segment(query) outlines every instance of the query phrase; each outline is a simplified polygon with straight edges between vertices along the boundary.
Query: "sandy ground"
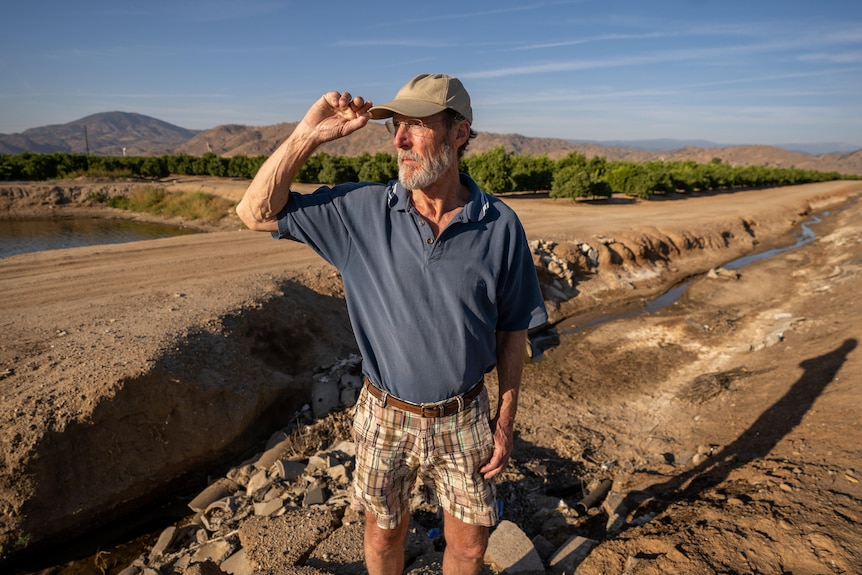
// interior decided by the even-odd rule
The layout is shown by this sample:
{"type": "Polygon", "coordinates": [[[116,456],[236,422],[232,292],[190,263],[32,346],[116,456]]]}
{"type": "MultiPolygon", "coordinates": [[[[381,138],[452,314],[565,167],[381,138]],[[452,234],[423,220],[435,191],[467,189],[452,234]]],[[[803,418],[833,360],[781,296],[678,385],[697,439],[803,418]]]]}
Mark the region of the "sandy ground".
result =
{"type": "MultiPolygon", "coordinates": [[[[560,520],[557,544],[576,533],[600,541],[577,573],[862,573],[860,375],[858,282],[862,268],[862,206],[847,199],[862,194],[862,183],[838,182],[797,187],[631,202],[576,203],[516,195],[505,199],[520,215],[531,240],[540,240],[559,266],[538,265],[560,342],[526,365],[514,460],[499,485],[507,516],[531,534],[530,493],[571,496],[603,479],[613,479],[612,509],[560,520]],[[789,244],[800,223],[827,209],[813,242],[730,272],[695,276],[752,251],[789,244]],[[677,303],[651,315],[631,311],[680,281],[687,286],[677,303]],[[621,308],[632,314],[582,331],[591,319],[621,308]],[[628,521],[622,529],[612,523],[614,510],[628,521]]],[[[287,401],[307,388],[308,374],[353,350],[336,275],[306,248],[239,229],[236,219],[212,233],[145,242],[30,254],[0,260],[0,390],[0,441],[7,447],[0,477],[0,540],[5,554],[26,534],[34,544],[81,528],[82,520],[101,520],[134,508],[171,479],[246,444],[297,402],[287,401]]],[[[7,192],[9,214],[19,216],[90,209],[84,201],[55,203],[37,189],[7,192]]],[[[194,187],[239,200],[244,181],[176,181],[174,188],[194,187]]]]}

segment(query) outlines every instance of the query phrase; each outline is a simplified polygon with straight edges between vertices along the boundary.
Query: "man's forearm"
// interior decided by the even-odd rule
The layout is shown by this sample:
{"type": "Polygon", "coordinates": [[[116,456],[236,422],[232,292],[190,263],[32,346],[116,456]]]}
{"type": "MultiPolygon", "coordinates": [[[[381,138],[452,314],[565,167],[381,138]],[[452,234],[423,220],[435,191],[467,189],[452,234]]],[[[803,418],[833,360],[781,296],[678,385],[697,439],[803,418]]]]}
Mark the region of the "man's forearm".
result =
{"type": "Polygon", "coordinates": [[[354,97],[348,92],[328,92],[313,104],[291,135],[262,165],[236,210],[238,215],[250,229],[264,231],[277,231],[277,217],[288,201],[290,194],[290,185],[304,163],[320,144],[346,136],[365,126],[370,118],[369,110],[373,104],[358,96],[354,97]]]}
{"type": "Polygon", "coordinates": [[[264,163],[257,173],[236,209],[237,213],[243,222],[252,230],[269,231],[277,231],[277,216],[287,203],[290,192],[290,186],[304,163],[316,148],[316,144],[310,138],[298,132],[298,128],[264,163]]]}
{"type": "Polygon", "coordinates": [[[527,336],[527,330],[510,332],[498,331],[496,335],[497,339],[497,371],[499,386],[499,403],[497,417],[497,424],[509,429],[513,428],[518,404],[518,398],[524,361],[527,336]]]}

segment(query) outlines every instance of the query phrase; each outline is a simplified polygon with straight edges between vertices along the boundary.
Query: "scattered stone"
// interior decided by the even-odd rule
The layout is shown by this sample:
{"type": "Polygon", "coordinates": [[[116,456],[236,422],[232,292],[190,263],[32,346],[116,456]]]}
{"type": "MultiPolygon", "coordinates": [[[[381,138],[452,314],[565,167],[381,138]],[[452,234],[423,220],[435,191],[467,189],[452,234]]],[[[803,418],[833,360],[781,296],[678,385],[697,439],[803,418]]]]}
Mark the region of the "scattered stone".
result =
{"type": "Polygon", "coordinates": [[[226,478],[219,478],[192,500],[188,505],[193,511],[202,511],[214,502],[234,493],[239,487],[238,483],[226,478]]]}
{"type": "Polygon", "coordinates": [[[284,502],[279,498],[275,498],[268,501],[255,503],[254,504],[254,514],[258,516],[271,516],[277,514],[284,506],[284,502]]]}
{"type": "Polygon", "coordinates": [[[171,526],[162,531],[156,543],[150,552],[150,557],[151,559],[160,557],[165,553],[173,541],[177,530],[175,526],[171,526]]]}
{"type": "Polygon", "coordinates": [[[246,494],[250,497],[254,496],[255,493],[269,484],[266,470],[262,469],[252,475],[246,487],[246,494]]]}
{"type": "Polygon", "coordinates": [[[323,487],[313,483],[306,491],[303,500],[303,507],[310,507],[316,505],[321,505],[326,502],[326,498],[323,487]]]}
{"type": "Polygon", "coordinates": [[[279,459],[273,465],[273,470],[276,477],[281,480],[287,482],[292,482],[302,475],[305,470],[306,465],[301,462],[292,460],[287,460],[279,459]]]}
{"type": "Polygon", "coordinates": [[[740,278],[740,274],[738,272],[730,270],[721,267],[710,269],[706,276],[712,279],[728,279],[737,280],[740,278]]]}
{"type": "Polygon", "coordinates": [[[315,378],[311,391],[312,399],[311,403],[313,415],[315,419],[321,418],[339,407],[340,403],[340,391],[338,381],[335,381],[326,376],[315,378]]]}
{"type": "Polygon", "coordinates": [[[292,443],[291,439],[286,438],[269,448],[255,461],[254,466],[257,469],[268,470],[275,462],[281,458],[285,451],[291,447],[292,443]]]}
{"type": "Polygon", "coordinates": [[[217,565],[232,555],[236,548],[226,540],[222,539],[209,542],[203,545],[196,551],[192,555],[191,560],[194,564],[206,561],[212,561],[217,565]]]}
{"type": "Polygon", "coordinates": [[[244,549],[241,549],[229,557],[219,566],[226,573],[230,575],[254,575],[254,568],[248,560],[244,549]]]}
{"type": "Polygon", "coordinates": [[[502,520],[490,536],[487,550],[485,556],[485,560],[491,563],[501,571],[510,574],[546,573],[540,557],[533,544],[523,531],[511,521],[502,520]]]}

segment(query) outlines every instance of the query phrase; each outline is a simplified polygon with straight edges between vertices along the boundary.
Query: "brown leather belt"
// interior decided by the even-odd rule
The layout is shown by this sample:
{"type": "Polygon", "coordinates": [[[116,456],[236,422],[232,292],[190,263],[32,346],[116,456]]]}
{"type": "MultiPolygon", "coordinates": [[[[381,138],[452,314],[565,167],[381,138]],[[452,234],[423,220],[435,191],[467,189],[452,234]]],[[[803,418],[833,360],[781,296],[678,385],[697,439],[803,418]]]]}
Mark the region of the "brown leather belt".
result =
{"type": "Polygon", "coordinates": [[[480,394],[484,387],[484,378],[463,394],[441,402],[422,404],[418,404],[401,400],[376,387],[369,379],[365,377],[365,385],[369,393],[384,404],[384,406],[389,406],[427,418],[448,416],[456,413],[468,405],[480,394]]]}

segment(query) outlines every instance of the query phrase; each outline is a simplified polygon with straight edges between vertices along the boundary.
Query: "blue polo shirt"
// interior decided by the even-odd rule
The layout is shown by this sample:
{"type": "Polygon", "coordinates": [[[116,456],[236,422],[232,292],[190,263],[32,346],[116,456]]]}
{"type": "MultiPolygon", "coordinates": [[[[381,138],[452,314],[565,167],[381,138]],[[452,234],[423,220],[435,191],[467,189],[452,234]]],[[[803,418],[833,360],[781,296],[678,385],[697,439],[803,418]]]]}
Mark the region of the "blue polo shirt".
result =
{"type": "Polygon", "coordinates": [[[394,180],[387,185],[363,183],[321,188],[310,194],[293,193],[279,216],[277,238],[288,238],[307,244],[341,272],[351,324],[363,359],[363,372],[376,385],[396,397],[416,403],[435,402],[463,393],[496,365],[496,330],[514,331],[537,327],[548,320],[526,235],[515,213],[503,202],[482,192],[472,179],[462,173],[461,180],[470,190],[470,200],[436,239],[410,199],[410,191],[394,180]]]}

